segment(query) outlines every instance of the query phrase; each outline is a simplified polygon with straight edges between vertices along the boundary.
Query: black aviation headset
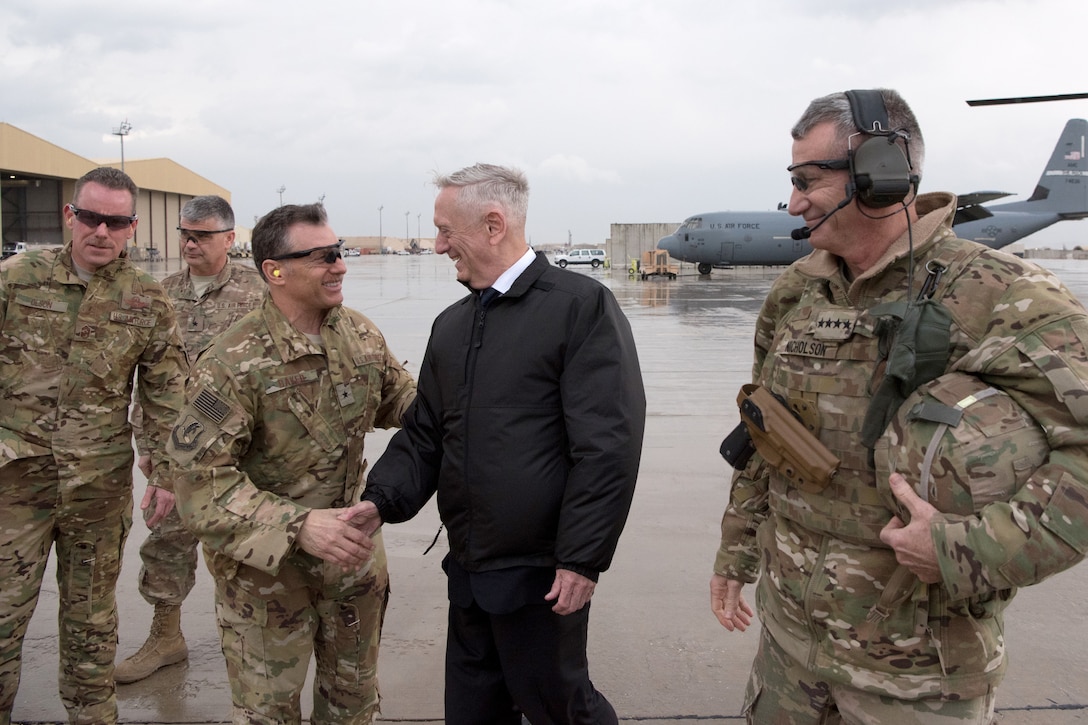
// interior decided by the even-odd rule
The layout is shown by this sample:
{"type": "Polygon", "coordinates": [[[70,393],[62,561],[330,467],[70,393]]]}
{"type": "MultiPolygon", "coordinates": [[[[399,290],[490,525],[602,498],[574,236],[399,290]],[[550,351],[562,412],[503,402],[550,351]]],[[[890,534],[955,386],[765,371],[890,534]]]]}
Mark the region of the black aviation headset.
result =
{"type": "Polygon", "coordinates": [[[882,94],[879,90],[851,90],[845,92],[851,108],[854,124],[860,134],[868,136],[853,148],[853,134],[848,141],[848,168],[850,176],[843,200],[811,227],[807,226],[790,231],[793,240],[808,239],[814,231],[855,198],[862,204],[871,208],[883,208],[903,204],[908,195],[916,192],[920,179],[913,171],[909,156],[909,133],[901,129],[891,129],[882,94]],[[896,143],[900,138],[904,141],[902,146],[896,143]]]}
{"type": "Polygon", "coordinates": [[[855,193],[862,204],[874,208],[883,208],[903,203],[912,190],[916,193],[919,182],[919,174],[913,173],[909,154],[909,134],[901,129],[891,130],[883,97],[879,90],[848,90],[845,94],[850,104],[855,126],[860,132],[869,136],[856,147],[848,150],[850,181],[847,190],[849,196],[855,193]],[[903,138],[902,147],[895,142],[903,138]]]}

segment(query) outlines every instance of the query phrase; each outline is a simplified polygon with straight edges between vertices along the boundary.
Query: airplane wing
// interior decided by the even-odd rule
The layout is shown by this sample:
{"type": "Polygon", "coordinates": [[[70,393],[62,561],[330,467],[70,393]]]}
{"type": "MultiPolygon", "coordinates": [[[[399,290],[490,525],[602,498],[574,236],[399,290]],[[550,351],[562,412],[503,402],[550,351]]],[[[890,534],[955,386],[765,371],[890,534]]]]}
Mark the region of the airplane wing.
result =
{"type": "Polygon", "coordinates": [[[975,221],[993,216],[992,212],[985,207],[980,205],[986,202],[1012,195],[1011,193],[995,191],[982,191],[957,196],[957,210],[954,217],[953,226],[966,222],[975,221]]]}
{"type": "Polygon", "coordinates": [[[976,205],[1013,195],[1011,192],[988,191],[976,192],[957,196],[957,209],[976,205]]]}

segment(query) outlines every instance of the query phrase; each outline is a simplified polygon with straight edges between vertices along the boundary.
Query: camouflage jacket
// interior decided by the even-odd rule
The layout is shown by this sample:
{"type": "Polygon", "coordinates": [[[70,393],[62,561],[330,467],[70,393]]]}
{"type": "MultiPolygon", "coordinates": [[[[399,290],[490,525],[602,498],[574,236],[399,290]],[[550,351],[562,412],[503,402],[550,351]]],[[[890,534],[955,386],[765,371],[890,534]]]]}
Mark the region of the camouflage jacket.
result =
{"type": "Polygon", "coordinates": [[[183,401],[185,376],[188,368],[172,307],[161,285],[123,256],[99,269],[87,284],[80,280],[73,266],[70,243],[66,247],[25,253],[6,260],[0,267],[0,389],[7,410],[0,424],[0,465],[17,458],[53,455],[58,463],[63,491],[83,497],[109,497],[131,488],[132,448],[128,412],[133,390],[133,374],[138,370],[137,401],[162,422],[148,429],[154,485],[173,488],[162,449],[183,401]]]}
{"type": "MultiPolygon", "coordinates": [[[[942,582],[928,587],[914,579],[913,595],[867,635],[862,624],[898,565],[893,552],[879,540],[879,532],[893,515],[881,495],[877,474],[860,439],[861,423],[882,370],[873,305],[907,298],[908,245],[905,235],[870,269],[852,282],[843,277],[838,258],[819,250],[794,264],[774,283],[757,320],[753,380],[817,413],[814,425],[819,438],[842,462],[830,485],[820,493],[800,492],[756,455],[735,475],[714,571],[750,583],[758,577],[757,604],[762,624],[793,657],[829,680],[901,698],[977,696],[999,681],[1006,667],[1001,614],[1018,587],[1034,584],[1081,561],[1088,547],[1088,318],[1083,307],[1052,273],[1010,255],[955,238],[950,225],[956,207],[950,194],[927,194],[917,201],[921,217],[914,225],[914,292],[927,276],[926,265],[936,259],[949,268],[935,295],[952,313],[949,370],[969,373],[1007,394],[1033,418],[1046,437],[1049,455],[1009,500],[991,502],[973,514],[940,514],[930,527],[942,574],[942,582]]],[[[899,467],[909,481],[915,472],[899,467]]]]}
{"type": "Polygon", "coordinates": [[[364,315],[342,306],[330,310],[321,329],[323,350],[294,328],[267,295],[261,306],[218,337],[195,363],[186,390],[187,401],[171,437],[167,452],[178,462],[177,501],[183,521],[211,553],[209,569],[227,578],[240,562],[274,574],[294,552],[298,532],[310,509],[342,506],[355,502],[362,488],[364,435],[376,427],[399,427],[402,415],[415,396],[415,383],[389,350],[381,333],[364,315]]]}
{"type": "MultiPolygon", "coordinates": [[[[190,365],[216,334],[224,331],[260,304],[267,288],[256,269],[251,265],[232,262],[228,262],[202,296],[198,297],[194,289],[189,268],[165,277],[161,283],[173,304],[190,365]]],[[[135,406],[132,419],[138,450],[142,455],[148,450],[142,427],[143,419],[141,407],[135,406]]]]}
{"type": "Polygon", "coordinates": [[[235,262],[229,260],[202,296],[198,298],[193,285],[189,268],[165,277],[161,283],[174,305],[180,330],[190,362],[194,362],[197,356],[210,342],[214,336],[225,330],[261,304],[267,288],[256,269],[252,265],[235,262]]]}

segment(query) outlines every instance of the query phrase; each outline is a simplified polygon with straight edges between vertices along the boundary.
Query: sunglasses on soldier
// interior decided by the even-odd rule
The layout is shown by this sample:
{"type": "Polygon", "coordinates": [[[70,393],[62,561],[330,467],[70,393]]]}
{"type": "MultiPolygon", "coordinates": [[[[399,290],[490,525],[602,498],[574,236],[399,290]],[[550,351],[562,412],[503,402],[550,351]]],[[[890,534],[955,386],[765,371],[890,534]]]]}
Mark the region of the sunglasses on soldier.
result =
{"type": "Polygon", "coordinates": [[[273,261],[281,261],[291,259],[301,259],[317,253],[324,252],[319,258],[325,265],[333,265],[337,260],[342,258],[342,248],[343,242],[341,241],[336,244],[327,246],[317,247],[311,249],[288,253],[267,258],[273,261]]]}
{"type": "Polygon", "coordinates": [[[117,215],[104,215],[91,211],[77,208],[72,203],[67,206],[72,213],[81,223],[90,228],[97,229],[99,225],[104,224],[111,230],[119,230],[124,229],[132,225],[139,218],[135,214],[131,216],[117,215]]]}

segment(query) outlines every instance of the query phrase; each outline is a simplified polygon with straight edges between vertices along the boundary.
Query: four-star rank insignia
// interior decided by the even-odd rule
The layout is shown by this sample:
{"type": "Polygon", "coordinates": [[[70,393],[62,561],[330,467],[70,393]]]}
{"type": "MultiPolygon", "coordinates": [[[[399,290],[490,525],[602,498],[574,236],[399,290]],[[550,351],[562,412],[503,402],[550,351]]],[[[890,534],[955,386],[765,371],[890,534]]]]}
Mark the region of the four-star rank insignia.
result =
{"type": "Polygon", "coordinates": [[[843,341],[849,339],[854,330],[859,313],[851,310],[821,310],[818,317],[812,324],[810,330],[815,339],[825,341],[843,341]]]}

